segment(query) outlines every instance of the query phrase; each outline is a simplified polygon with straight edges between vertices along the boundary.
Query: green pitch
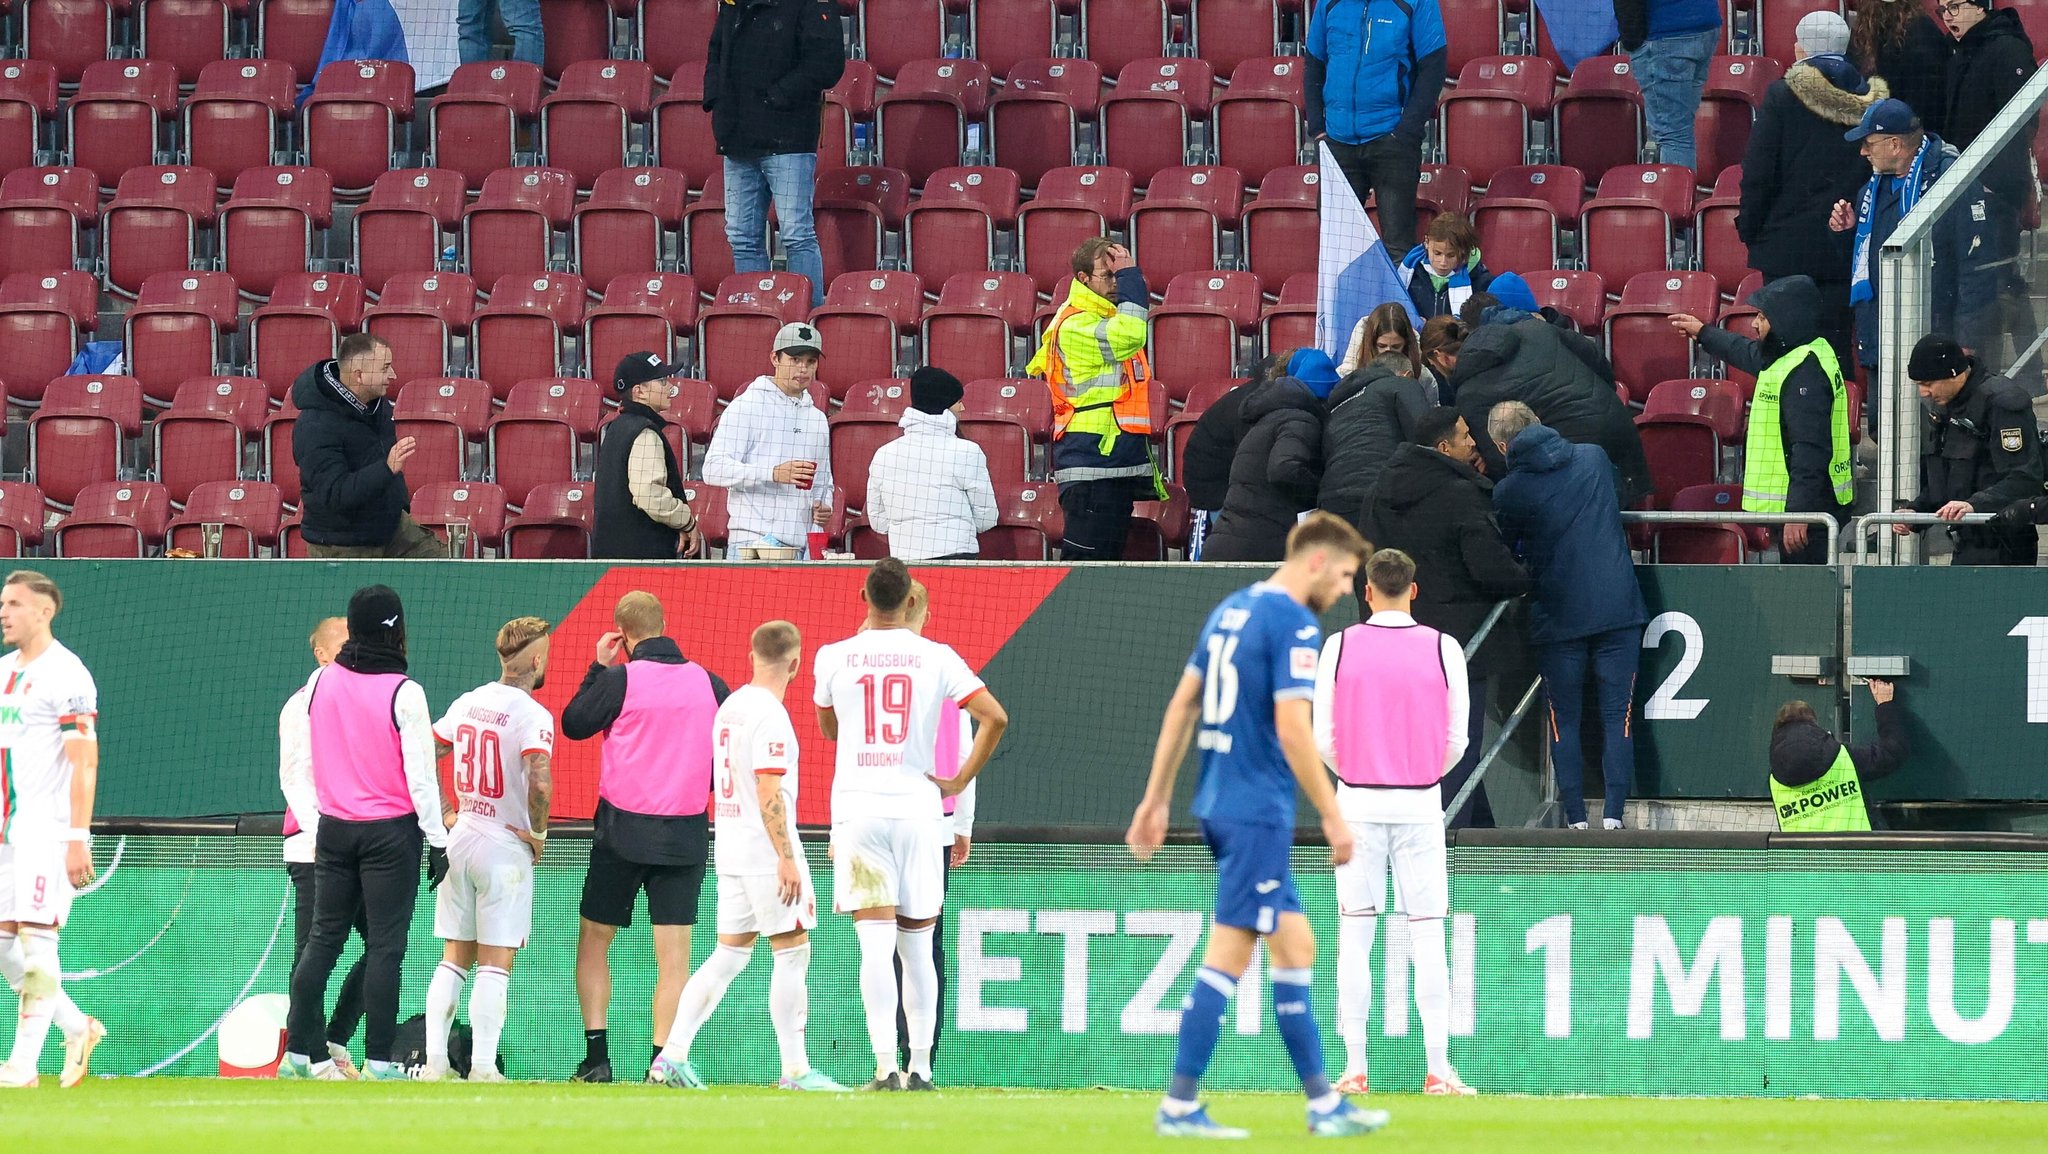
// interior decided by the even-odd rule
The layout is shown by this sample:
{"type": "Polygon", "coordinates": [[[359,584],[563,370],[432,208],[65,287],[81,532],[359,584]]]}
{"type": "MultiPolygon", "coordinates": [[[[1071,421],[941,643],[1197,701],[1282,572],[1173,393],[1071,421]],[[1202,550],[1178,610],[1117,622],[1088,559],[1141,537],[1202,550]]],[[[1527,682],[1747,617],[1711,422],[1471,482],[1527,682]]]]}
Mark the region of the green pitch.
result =
{"type": "MultiPolygon", "coordinates": [[[[1117,1092],[952,1092],[929,1095],[796,1095],[763,1090],[667,1091],[640,1086],[280,1084],[266,1081],[102,1080],[66,1093],[51,1080],[39,1089],[0,1096],[0,1121],[8,1151],[61,1151],[65,1154],[221,1154],[313,1148],[378,1154],[543,1151],[554,1154],[659,1150],[985,1154],[1071,1154],[1176,1147],[1149,1134],[1155,1095],[1117,1092]]],[[[1393,1112],[1393,1125],[1373,1137],[1344,1141],[1381,1152],[1632,1154],[1666,1150],[1747,1152],[2040,1151],[2048,1106],[2015,1104],[1756,1100],[1547,1099],[1490,1097],[1461,1101],[1374,1094],[1369,1104],[1393,1112]]],[[[1252,1129],[1255,1137],[1235,1150],[1298,1149],[1321,1142],[1305,1137],[1299,1098],[1270,1095],[1225,1095],[1211,1100],[1219,1121],[1252,1129]]]]}

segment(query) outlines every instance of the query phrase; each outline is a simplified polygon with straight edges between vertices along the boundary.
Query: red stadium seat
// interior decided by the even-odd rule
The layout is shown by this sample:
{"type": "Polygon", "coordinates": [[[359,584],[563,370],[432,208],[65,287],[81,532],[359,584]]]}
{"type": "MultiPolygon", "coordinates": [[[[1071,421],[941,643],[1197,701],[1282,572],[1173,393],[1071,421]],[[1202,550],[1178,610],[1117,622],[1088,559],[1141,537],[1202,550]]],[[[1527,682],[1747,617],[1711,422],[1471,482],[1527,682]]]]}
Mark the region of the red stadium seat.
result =
{"type": "Polygon", "coordinates": [[[1581,215],[1582,247],[1587,268],[1601,273],[1609,285],[1624,284],[1639,272],[1664,270],[1669,267],[1673,236],[1692,218],[1692,177],[1689,169],[1671,165],[1629,165],[1611,169],[1601,180],[1597,197],[1585,205],[1581,215]]]}
{"type": "Polygon", "coordinates": [[[1605,324],[1609,354],[1614,364],[1617,382],[1627,387],[1634,402],[1646,401],[1652,386],[1665,380],[1686,378],[1692,376],[1692,341],[1669,325],[1668,316],[1679,313],[1691,314],[1712,325],[1720,298],[1712,275],[1703,272],[1655,271],[1635,275],[1624,287],[1619,304],[1607,312],[1605,324]]]}
{"type": "Polygon", "coordinates": [[[138,44],[141,57],[171,63],[180,82],[193,83],[208,64],[220,62],[228,55],[233,17],[246,4],[215,0],[139,0],[135,3],[138,44]]]}
{"type": "Polygon", "coordinates": [[[1048,171],[1073,165],[1081,149],[1081,124],[1095,121],[1100,106],[1101,70],[1093,61],[1072,59],[1040,58],[1018,62],[1009,72],[1007,85],[990,106],[992,146],[996,163],[1015,170],[1023,187],[1035,188],[1048,171]]]}
{"type": "Polygon", "coordinates": [[[1031,276],[1012,272],[958,273],[942,286],[938,302],[924,313],[920,325],[924,362],[947,370],[963,381],[1009,377],[1016,340],[1028,332],[1037,300],[1031,276]]]}
{"type": "Polygon", "coordinates": [[[69,512],[49,534],[57,556],[84,558],[140,558],[163,543],[171,511],[169,496],[163,485],[135,481],[103,481],[86,486],[69,512]]]}
{"type": "Polygon", "coordinates": [[[921,186],[937,171],[959,165],[967,142],[967,124],[980,122],[986,113],[991,78],[987,66],[976,60],[948,59],[909,61],[897,73],[895,86],[877,102],[877,124],[882,164],[906,171],[914,185],[921,186]]]}
{"type": "Polygon", "coordinates": [[[601,173],[589,201],[576,209],[572,224],[576,267],[590,285],[606,285],[621,275],[642,276],[671,265],[671,251],[679,255],[681,222],[687,203],[687,183],[681,174],[662,168],[620,168],[601,173]]]}
{"type": "Polygon", "coordinates": [[[1418,231],[1426,230],[1425,215],[1432,220],[1437,212],[1452,212],[1462,215],[1469,215],[1472,194],[1470,174],[1454,166],[1425,164],[1421,168],[1418,178],[1418,231]]]}
{"type": "Polygon", "coordinates": [[[633,6],[637,30],[636,42],[640,45],[647,61],[659,75],[670,76],[684,70],[685,65],[701,66],[706,57],[715,11],[694,0],[638,0],[633,6]]]}
{"type": "Polygon", "coordinates": [[[909,266],[928,283],[942,284],[957,273],[987,270],[995,266],[996,231],[1014,228],[1020,200],[1020,183],[1017,173],[1003,168],[940,168],[925,183],[923,197],[907,211],[905,229],[909,266]]]}
{"type": "Polygon", "coordinates": [[[946,7],[941,0],[866,0],[860,5],[861,41],[866,47],[869,61],[881,76],[892,79],[912,64],[946,55],[944,16],[946,7]]]}
{"type": "Polygon", "coordinates": [[[189,167],[138,167],[121,174],[119,190],[106,211],[101,235],[107,288],[124,296],[134,296],[148,277],[159,272],[182,272],[194,266],[198,231],[215,223],[215,176],[203,170],[189,167]]]}
{"type": "Polygon", "coordinates": [[[712,548],[721,548],[726,544],[728,533],[727,490],[722,487],[708,485],[698,481],[686,482],[684,493],[685,499],[696,516],[708,550],[712,548]]]}
{"type": "Polygon", "coordinates": [[[167,62],[145,60],[103,60],[87,66],[77,94],[65,109],[72,163],[100,174],[108,182],[131,168],[147,167],[157,162],[163,125],[176,115],[178,104],[177,71],[167,62]]]}
{"type": "Polygon", "coordinates": [[[69,508],[92,483],[117,479],[130,440],[140,435],[143,397],[140,384],[132,377],[112,376],[64,377],[51,381],[41,409],[30,420],[29,473],[53,507],[69,508]]]}
{"type": "Polygon", "coordinates": [[[849,421],[862,420],[883,420],[893,422],[899,420],[910,404],[910,392],[908,378],[888,377],[859,382],[845,390],[843,404],[836,415],[849,421]]]}
{"type": "Polygon", "coordinates": [[[579,189],[590,189],[600,174],[626,165],[635,124],[646,122],[651,111],[655,76],[650,66],[638,61],[584,59],[568,65],[554,94],[543,99],[540,112],[541,151],[547,165],[571,173],[579,189]]]}
{"type": "Polygon", "coordinates": [[[503,532],[503,555],[516,559],[583,559],[589,556],[590,534],[594,521],[594,495],[591,485],[577,482],[555,482],[536,487],[527,497],[525,505],[506,525],[503,532]]]}
{"type": "Polygon", "coordinates": [[[1746,151],[1756,112],[1769,85],[1783,75],[1784,66],[1768,57],[1740,56],[1716,56],[1712,61],[1695,120],[1696,155],[1695,178],[1703,188],[1714,184],[1723,170],[1740,164],[1746,151]]]}
{"type": "Polygon", "coordinates": [[[324,170],[301,167],[265,167],[246,170],[236,181],[233,195],[220,210],[218,220],[223,267],[233,276],[244,295],[266,300],[277,282],[286,275],[305,272],[313,260],[315,234],[327,231],[332,219],[332,185],[324,170]]]}
{"type": "MultiPolygon", "coordinates": [[[[1692,485],[1679,491],[1672,499],[1671,512],[1722,512],[1740,515],[1742,487],[1738,484],[1692,485]]],[[[1748,551],[1761,553],[1773,547],[1774,532],[1770,526],[1754,525],[1740,527],[1745,537],[1748,551]]]]}
{"type": "Polygon", "coordinates": [[[1535,57],[1487,56],[1468,62],[1460,72],[1455,88],[1444,96],[1438,111],[1445,162],[1465,169],[1478,185],[1487,185],[1499,170],[1524,163],[1529,149],[1529,122],[1549,115],[1557,71],[1549,62],[1535,57]]]}
{"type": "Polygon", "coordinates": [[[1222,231],[1235,229],[1243,208],[1243,177],[1235,168],[1203,166],[1166,168],[1156,174],[1146,196],[1132,210],[1129,231],[1133,256],[1137,258],[1151,292],[1158,293],[1182,273],[1212,270],[1222,265],[1222,231]]]}
{"type": "Polygon", "coordinates": [[[288,123],[296,108],[297,80],[290,63],[277,60],[217,60],[207,64],[200,73],[194,94],[183,106],[185,163],[211,171],[223,187],[230,187],[243,171],[270,165],[279,146],[278,124],[288,123]]]}
{"type": "Polygon", "coordinates": [[[167,524],[166,548],[180,548],[206,556],[207,525],[221,525],[217,556],[225,558],[255,559],[259,548],[276,546],[281,528],[281,499],[276,485],[254,480],[225,479],[206,482],[193,489],[181,513],[167,524]]]}
{"type": "MultiPolygon", "coordinates": [[[[1312,271],[1289,275],[1282,285],[1276,303],[1265,309],[1260,319],[1261,338],[1259,348],[1269,355],[1304,347],[1314,346],[1317,342],[1317,274],[1312,271]]],[[[1187,403],[1192,406],[1195,399],[1191,396],[1187,403]]]]}
{"type": "Polygon", "coordinates": [[[455,481],[420,485],[412,495],[412,515],[419,524],[433,531],[445,541],[449,539],[449,525],[462,524],[468,527],[468,557],[477,557],[482,548],[500,549],[506,518],[506,499],[502,489],[493,483],[455,481]]]}
{"type": "Polygon", "coordinates": [[[979,556],[984,560],[1044,561],[1049,559],[1063,532],[1063,520],[1056,485],[996,481],[995,486],[998,514],[997,526],[979,535],[979,556]]]}
{"type": "Polygon", "coordinates": [[[1718,479],[1721,445],[1709,418],[1682,414],[1644,415],[1635,420],[1652,476],[1656,508],[1668,509],[1674,496],[1681,490],[1690,486],[1716,483],[1718,479]]]}
{"type": "Polygon", "coordinates": [[[1481,243],[1481,251],[1489,267],[1504,270],[1539,270],[1559,265],[1559,230],[1575,228],[1583,194],[1583,177],[1576,169],[1545,165],[1521,165],[1501,170],[1469,215],[1481,243]]]}
{"type": "Polygon", "coordinates": [[[730,400],[754,377],[768,370],[772,339],[780,326],[800,320],[808,313],[811,292],[808,279],[795,273],[735,273],[720,284],[712,306],[698,314],[698,343],[704,378],[714,382],[723,398],[730,400]]]}
{"type": "Polygon", "coordinates": [[[1124,556],[1127,561],[1165,561],[1169,550],[1186,550],[1191,520],[1189,501],[1180,486],[1168,485],[1169,498],[1165,501],[1149,500],[1135,503],[1124,556]]]}
{"type": "Polygon", "coordinates": [[[269,394],[260,381],[246,377],[211,377],[189,380],[178,386],[169,409],[158,417],[151,426],[157,480],[166,486],[175,505],[183,506],[202,483],[216,481],[233,481],[242,476],[245,445],[253,443],[269,413],[269,394]]]}
{"type": "Polygon", "coordinates": [[[1555,99],[1554,115],[1558,164],[1582,172],[1585,178],[1596,182],[1610,168],[1639,162],[1643,138],[1643,99],[1629,56],[1605,55],[1584,59],[1572,71],[1565,90],[1555,99]]]}
{"type": "MultiPolygon", "coordinates": [[[[1195,0],[1190,4],[1197,55],[1212,65],[1219,75],[1230,75],[1244,60],[1268,56],[1279,50],[1281,6],[1270,0],[1195,0]]],[[[1497,51],[1499,39],[1496,33],[1487,51],[1497,51]]],[[[1169,3],[1169,14],[1177,12],[1181,6],[1169,3]]],[[[1289,3],[1290,14],[1301,11],[1298,6],[1289,3]]]]}
{"type": "Polygon", "coordinates": [[[1133,63],[1160,58],[1167,50],[1167,5],[1160,0],[1078,0],[1087,57],[1100,64],[1106,73],[1118,73],[1133,63]]]}
{"type": "Polygon", "coordinates": [[[0,277],[22,272],[38,274],[77,267],[81,257],[80,233],[99,224],[98,178],[87,170],[65,167],[14,169],[0,179],[0,277]]]}
{"type": "Polygon", "coordinates": [[[1838,0],[1821,0],[1817,3],[1809,0],[1755,0],[1755,20],[1760,24],[1759,35],[1763,56],[1782,63],[1796,60],[1796,26],[1804,16],[1815,11],[1833,11],[1839,13],[1845,10],[1838,0]]]}
{"type": "Polygon", "coordinates": [[[398,124],[411,121],[414,109],[415,75],[410,65],[402,62],[360,60],[332,62],[319,72],[312,95],[302,108],[302,133],[307,163],[330,171],[337,192],[346,195],[366,194],[381,175],[396,166],[398,124]]]}
{"type": "Polygon", "coordinates": [[[1315,271],[1318,263],[1320,215],[1320,173],[1316,166],[1292,166],[1272,170],[1259,185],[1256,197],[1243,211],[1241,244],[1245,264],[1268,286],[1282,283],[1298,273],[1315,271]]]}
{"type": "Polygon", "coordinates": [[[257,9],[258,29],[257,45],[261,57],[288,62],[299,77],[312,77],[319,64],[332,21],[334,0],[262,0],[257,9]]]}
{"type": "Polygon", "coordinates": [[[239,329],[237,286],[231,276],[220,272],[192,271],[156,273],[144,283],[136,306],[125,315],[127,365],[152,404],[167,405],[178,385],[187,380],[216,374],[223,359],[221,336],[239,329]]]}
{"type": "Polygon", "coordinates": [[[1580,332],[1591,335],[1601,333],[1606,311],[1606,289],[1604,279],[1597,273],[1581,270],[1559,269],[1528,274],[1525,278],[1540,306],[1553,308],[1572,320],[1580,332]]]}
{"type": "Polygon", "coordinates": [[[438,270],[445,235],[459,228],[466,202],[462,175],[442,168],[395,170],[378,177],[367,202],[353,213],[355,267],[370,292],[381,292],[392,276],[403,273],[425,274],[438,270]]]}
{"type": "Polygon", "coordinates": [[[575,201],[575,178],[559,169],[530,167],[499,170],[486,179],[484,192],[462,218],[463,250],[471,273],[480,283],[495,284],[499,278],[514,274],[533,275],[547,272],[555,250],[554,233],[571,224],[575,201]]]}
{"type": "Polygon", "coordinates": [[[1160,170],[1185,165],[1190,143],[1190,124],[1210,117],[1214,82],[1213,69],[1203,60],[1183,58],[1138,59],[1121,67],[1113,94],[1103,102],[1100,114],[1100,146],[1108,163],[1129,170],[1137,187],[1146,187],[1160,170]]]}
{"type": "Polygon", "coordinates": [[[398,274],[387,281],[378,303],[364,313],[363,330],[384,339],[392,348],[396,378],[401,383],[418,378],[447,376],[452,362],[454,337],[468,333],[476,308],[476,287],[473,278],[459,273],[398,274]]]}
{"type": "Polygon", "coordinates": [[[844,273],[833,281],[822,307],[812,312],[809,322],[817,328],[825,347],[830,349],[833,379],[851,382],[896,375],[903,337],[915,333],[923,298],[923,285],[917,273],[873,271],[844,273]]]}
{"type": "Polygon", "coordinates": [[[11,171],[36,165],[39,153],[53,152],[50,145],[59,107],[59,88],[55,65],[46,60],[13,60],[0,67],[0,171],[11,171]]]}
{"type": "Polygon", "coordinates": [[[1010,76],[1023,62],[1055,56],[1055,26],[1060,14],[1055,6],[1042,0],[977,0],[969,7],[974,29],[974,56],[987,64],[996,76],[1010,76]]]}
{"type": "Polygon", "coordinates": [[[1271,169],[1299,164],[1302,158],[1304,84],[1302,59],[1291,57],[1260,57],[1243,60],[1231,73],[1229,87],[1212,109],[1217,163],[1239,169],[1249,183],[1258,183],[1271,169]]]}
{"type": "Polygon", "coordinates": [[[716,390],[708,381],[683,378],[671,380],[671,406],[664,416],[668,419],[662,433],[669,439],[680,466],[686,475],[694,468],[711,438],[716,418],[718,399],[716,390]]]}
{"type": "MultiPolygon", "coordinates": [[[[722,172],[722,159],[718,152],[711,124],[711,114],[703,108],[703,67],[701,63],[688,63],[678,67],[664,96],[655,103],[652,114],[654,150],[657,161],[662,167],[683,173],[692,191],[702,191],[713,176],[722,172]]],[[[673,0],[677,3],[695,4],[697,0],[673,0]]]]}
{"type": "Polygon", "coordinates": [[[851,163],[871,163],[879,153],[872,145],[877,94],[876,72],[866,60],[848,60],[839,82],[827,91],[822,112],[819,150],[818,171],[820,175],[851,163]],[[856,150],[857,125],[864,129],[869,143],[856,150]]]}
{"type": "Polygon", "coordinates": [[[26,548],[39,546],[43,541],[46,506],[44,496],[36,486],[21,482],[0,482],[0,553],[10,553],[15,557],[23,556],[26,548]]]}
{"type": "Polygon", "coordinates": [[[564,337],[580,331],[588,291],[582,278],[570,274],[546,273],[535,275],[511,274],[494,283],[487,306],[475,314],[472,324],[473,357],[477,376],[490,382],[495,397],[506,400],[515,384],[528,379],[563,376],[565,365],[564,337]]]}
{"type": "Polygon", "coordinates": [[[833,476],[836,483],[846,494],[849,505],[854,508],[864,508],[869,468],[876,451],[902,434],[895,417],[882,415],[848,416],[842,413],[831,418],[830,449],[833,476]]]}
{"type": "Polygon", "coordinates": [[[511,504],[524,506],[533,490],[543,485],[573,480],[578,466],[580,443],[594,438],[603,406],[597,387],[593,382],[568,378],[523,381],[513,389],[502,413],[491,424],[488,435],[494,479],[511,504]]]}
{"type": "Polygon", "coordinates": [[[1248,335],[1257,327],[1262,300],[1258,278],[1249,272],[1183,272],[1169,285],[1163,305],[1150,310],[1151,359],[1155,376],[1173,401],[1185,402],[1194,383],[1238,376],[1240,335],[1248,335]]]}
{"type": "Polygon", "coordinates": [[[95,330],[98,323],[98,283],[91,273],[68,270],[45,273],[13,273],[0,282],[0,346],[6,349],[5,365],[0,367],[0,394],[11,404],[31,409],[40,404],[50,381],[67,373],[80,347],[81,334],[95,330]]]}
{"type": "Polygon", "coordinates": [[[543,65],[549,80],[559,80],[574,63],[609,56],[614,36],[612,7],[604,0],[556,0],[539,5],[542,20],[543,65]]]}
{"type": "Polygon", "coordinates": [[[1732,295],[1749,272],[1747,247],[1736,231],[1736,221],[1740,208],[1741,164],[1722,168],[1711,195],[1696,206],[1696,233],[1700,269],[1714,275],[1724,298],[1733,299],[1732,295]]]}
{"type": "Polygon", "coordinates": [[[1721,379],[1674,379],[1660,382],[1651,388],[1644,405],[1643,416],[1662,416],[1676,414],[1701,417],[1708,420],[1724,446],[1734,445],[1742,439],[1746,426],[1747,390],[1732,381],[1721,379]]]}
{"type": "Polygon", "coordinates": [[[27,57],[54,63],[60,83],[77,84],[88,67],[106,58],[110,45],[115,44],[115,9],[127,7],[104,0],[38,0],[17,5],[20,23],[21,52],[27,57]]]}
{"type": "Polygon", "coordinates": [[[601,304],[585,312],[583,349],[590,376],[605,385],[622,359],[630,353],[652,351],[671,364],[694,366],[694,357],[686,355],[686,347],[694,338],[698,309],[697,289],[689,276],[677,273],[620,274],[608,284],[601,304]]]}
{"type": "Polygon", "coordinates": [[[1746,536],[1738,526],[1725,524],[1703,525],[1655,525],[1651,552],[1653,563],[1679,565],[1702,564],[1722,565],[1743,563],[1746,559],[1746,536]]]}
{"type": "Polygon", "coordinates": [[[449,377],[445,378],[421,378],[408,382],[394,397],[394,419],[401,424],[410,421],[443,421],[455,426],[464,441],[481,444],[493,415],[494,398],[489,383],[473,378],[449,377]]]}
{"type": "Polygon", "coordinates": [[[818,173],[813,204],[813,218],[828,283],[847,272],[872,270],[882,266],[886,233],[901,233],[909,206],[910,178],[900,170],[876,166],[838,167],[818,173]]]}
{"type": "Polygon", "coordinates": [[[429,165],[461,173],[469,191],[479,191],[490,172],[512,165],[520,146],[522,129],[531,130],[538,117],[544,83],[540,66],[515,60],[465,63],[456,69],[443,96],[436,99],[429,110],[429,165]]]}
{"type": "Polygon", "coordinates": [[[1133,186],[1131,174],[1121,168],[1082,166],[1051,170],[1040,180],[1035,197],[1018,211],[1018,248],[1024,268],[1040,293],[1050,292],[1070,271],[1071,254],[1082,241],[1124,226],[1132,212],[1133,186]]]}
{"type": "Polygon", "coordinates": [[[986,378],[967,381],[964,387],[964,421],[1002,421],[1024,429],[1034,443],[1046,443],[1051,437],[1053,417],[1050,393],[1044,381],[1031,378],[986,378]]]}
{"type": "Polygon", "coordinates": [[[1504,40],[1502,0],[1444,0],[1439,6],[1447,41],[1447,69],[1450,77],[1456,78],[1468,63],[1476,59],[1497,54],[1504,40]]]}
{"type": "Polygon", "coordinates": [[[297,273],[279,278],[268,304],[252,313],[248,322],[250,358],[254,374],[265,383],[272,398],[280,400],[306,366],[334,356],[341,336],[359,329],[366,301],[361,278],[343,273],[297,273]]]}

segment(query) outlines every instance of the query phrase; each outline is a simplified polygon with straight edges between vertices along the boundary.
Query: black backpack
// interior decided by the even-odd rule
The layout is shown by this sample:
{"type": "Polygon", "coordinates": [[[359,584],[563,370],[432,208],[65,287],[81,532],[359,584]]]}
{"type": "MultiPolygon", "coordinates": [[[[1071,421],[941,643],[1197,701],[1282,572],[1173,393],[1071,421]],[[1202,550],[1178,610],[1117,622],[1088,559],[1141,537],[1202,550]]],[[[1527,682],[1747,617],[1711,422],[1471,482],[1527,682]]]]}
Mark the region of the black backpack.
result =
{"type": "MultiPolygon", "coordinates": [[[[426,1064],[426,1028],[423,1014],[416,1014],[397,1025],[392,1054],[395,1061],[405,1069],[409,1078],[418,1078],[426,1064]]],[[[448,1053],[450,1068],[465,1080],[470,1072],[473,1042],[471,1028],[459,1019],[452,1024],[449,1037],[448,1053]]],[[[505,1069],[502,1050],[497,1062],[500,1074],[505,1069]]]]}

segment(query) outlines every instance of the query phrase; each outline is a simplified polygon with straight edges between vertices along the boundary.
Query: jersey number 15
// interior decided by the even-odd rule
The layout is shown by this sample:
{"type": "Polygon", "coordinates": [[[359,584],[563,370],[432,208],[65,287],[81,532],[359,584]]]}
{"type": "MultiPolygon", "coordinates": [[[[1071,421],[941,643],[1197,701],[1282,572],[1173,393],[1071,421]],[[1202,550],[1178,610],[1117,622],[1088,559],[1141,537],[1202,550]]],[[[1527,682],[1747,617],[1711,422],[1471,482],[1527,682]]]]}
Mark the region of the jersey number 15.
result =
{"type": "Polygon", "coordinates": [[[1229,721],[1236,709],[1239,689],[1238,672],[1234,664],[1234,656],[1239,640],[1238,635],[1215,633],[1208,638],[1209,661],[1204,684],[1202,723],[1210,727],[1221,726],[1229,721]]]}

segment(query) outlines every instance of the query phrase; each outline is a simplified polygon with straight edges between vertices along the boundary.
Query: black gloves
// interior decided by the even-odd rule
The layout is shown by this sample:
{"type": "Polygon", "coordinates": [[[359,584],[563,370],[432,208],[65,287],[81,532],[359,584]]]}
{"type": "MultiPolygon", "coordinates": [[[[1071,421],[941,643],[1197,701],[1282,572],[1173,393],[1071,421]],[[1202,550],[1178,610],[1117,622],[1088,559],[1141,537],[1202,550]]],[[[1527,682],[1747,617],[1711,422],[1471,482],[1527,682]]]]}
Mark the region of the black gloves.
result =
{"type": "Polygon", "coordinates": [[[426,860],[426,876],[430,890],[437,889],[449,872],[450,864],[447,849],[436,847],[429,847],[426,860]]]}

